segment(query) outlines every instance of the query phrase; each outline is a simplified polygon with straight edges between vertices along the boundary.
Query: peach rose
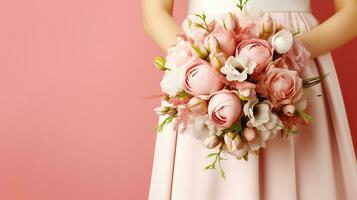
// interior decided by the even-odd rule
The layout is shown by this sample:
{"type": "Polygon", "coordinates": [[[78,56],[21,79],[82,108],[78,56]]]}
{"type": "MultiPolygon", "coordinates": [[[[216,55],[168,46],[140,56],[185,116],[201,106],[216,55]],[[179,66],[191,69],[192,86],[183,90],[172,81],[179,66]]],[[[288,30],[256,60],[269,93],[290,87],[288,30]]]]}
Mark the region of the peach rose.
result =
{"type": "Polygon", "coordinates": [[[242,113],[242,104],[238,96],[234,92],[226,90],[221,90],[223,91],[218,92],[212,96],[208,104],[208,114],[210,121],[218,127],[223,128],[228,128],[232,126],[240,117],[242,113]]]}
{"type": "Polygon", "coordinates": [[[205,61],[200,59],[197,59],[188,64],[185,73],[185,78],[183,87],[185,91],[195,96],[204,95],[208,95],[214,92],[221,90],[224,86],[224,84],[219,77],[217,73],[209,63],[205,61]]]}
{"type": "Polygon", "coordinates": [[[271,65],[267,71],[265,77],[260,80],[257,85],[257,92],[266,97],[268,97],[274,106],[274,107],[278,107],[290,104],[293,104],[299,101],[302,95],[303,91],[302,79],[299,76],[297,71],[282,68],[278,68],[271,65]]]}

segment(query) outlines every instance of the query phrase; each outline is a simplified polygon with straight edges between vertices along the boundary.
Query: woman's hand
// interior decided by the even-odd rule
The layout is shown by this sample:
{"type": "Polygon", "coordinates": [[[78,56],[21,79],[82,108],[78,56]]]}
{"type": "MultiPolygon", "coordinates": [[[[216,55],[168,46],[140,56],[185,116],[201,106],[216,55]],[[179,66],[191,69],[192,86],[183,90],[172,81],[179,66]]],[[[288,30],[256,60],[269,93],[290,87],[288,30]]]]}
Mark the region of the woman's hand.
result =
{"type": "Polygon", "coordinates": [[[335,0],[336,13],[334,15],[314,29],[301,35],[301,40],[305,46],[310,52],[312,57],[316,57],[331,51],[336,48],[344,44],[355,37],[356,37],[357,33],[357,0],[335,0]]]}
{"type": "Polygon", "coordinates": [[[143,25],[145,30],[155,41],[165,52],[168,48],[175,43],[176,39],[176,35],[180,32],[180,26],[176,23],[172,17],[172,13],[174,0],[142,0],[142,7],[143,25]]]}

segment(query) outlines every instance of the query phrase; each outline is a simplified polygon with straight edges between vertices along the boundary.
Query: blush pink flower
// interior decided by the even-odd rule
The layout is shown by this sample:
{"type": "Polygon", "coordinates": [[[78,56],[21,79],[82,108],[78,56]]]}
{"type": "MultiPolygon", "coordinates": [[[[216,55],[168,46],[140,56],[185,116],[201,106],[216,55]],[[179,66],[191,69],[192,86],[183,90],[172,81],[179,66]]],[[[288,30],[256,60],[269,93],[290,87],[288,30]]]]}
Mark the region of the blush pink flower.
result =
{"type": "Polygon", "coordinates": [[[182,39],[179,39],[176,45],[168,49],[168,52],[166,58],[166,62],[165,67],[169,69],[176,68],[185,65],[192,57],[191,43],[182,39]]]}
{"type": "Polygon", "coordinates": [[[235,35],[233,31],[230,31],[223,28],[224,27],[217,26],[213,31],[211,34],[213,35],[218,42],[219,44],[220,50],[226,54],[226,56],[229,56],[234,55],[235,51],[236,45],[235,35]]]}
{"type": "Polygon", "coordinates": [[[299,101],[303,93],[302,80],[296,71],[271,66],[267,71],[265,77],[258,82],[256,90],[261,95],[269,98],[275,108],[290,104],[293,104],[299,101]]]}
{"type": "Polygon", "coordinates": [[[197,59],[188,64],[185,73],[185,78],[183,87],[185,91],[194,96],[207,95],[220,90],[224,87],[224,83],[221,80],[219,76],[212,66],[207,62],[203,60],[199,59],[197,59]]]}
{"type": "Polygon", "coordinates": [[[207,105],[206,101],[203,100],[199,98],[195,97],[191,98],[187,105],[189,108],[192,114],[195,116],[207,114],[207,105]]]}
{"type": "Polygon", "coordinates": [[[300,40],[295,38],[293,44],[293,45],[289,52],[285,55],[284,56],[290,68],[299,72],[301,72],[302,71],[304,67],[308,66],[308,65],[310,61],[310,54],[306,48],[303,45],[300,40]]]}
{"type": "Polygon", "coordinates": [[[265,74],[268,69],[272,67],[282,68],[287,69],[289,69],[289,66],[287,64],[285,59],[281,57],[269,63],[267,67],[263,68],[261,68],[254,70],[254,73],[250,76],[251,80],[259,81],[265,74]]]}
{"type": "Polygon", "coordinates": [[[208,114],[210,121],[218,127],[223,128],[228,128],[232,126],[233,124],[237,122],[241,116],[242,112],[242,104],[238,96],[234,92],[226,90],[221,90],[223,91],[218,92],[212,96],[208,104],[208,114]]]}
{"type": "Polygon", "coordinates": [[[249,23],[239,28],[238,34],[237,34],[236,38],[238,41],[242,41],[247,40],[253,38],[259,38],[260,33],[261,35],[261,30],[259,30],[258,25],[253,23],[249,23]]]}
{"type": "Polygon", "coordinates": [[[245,57],[248,59],[248,63],[252,64],[256,64],[256,66],[255,70],[260,70],[265,68],[270,61],[272,61],[272,57],[273,53],[271,48],[269,44],[266,40],[256,39],[248,39],[250,40],[245,40],[239,43],[236,49],[236,56],[240,56],[245,57]]]}

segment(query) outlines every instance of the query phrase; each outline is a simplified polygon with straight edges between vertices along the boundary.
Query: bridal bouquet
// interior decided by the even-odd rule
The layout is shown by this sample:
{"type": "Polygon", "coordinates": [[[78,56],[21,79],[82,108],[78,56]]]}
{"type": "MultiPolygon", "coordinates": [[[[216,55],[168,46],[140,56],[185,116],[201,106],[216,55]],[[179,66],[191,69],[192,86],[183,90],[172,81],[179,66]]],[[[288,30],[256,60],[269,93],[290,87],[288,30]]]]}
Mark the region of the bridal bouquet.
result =
{"type": "Polygon", "coordinates": [[[294,135],[297,131],[297,125],[307,125],[312,121],[312,117],[304,111],[314,94],[308,88],[320,82],[325,76],[303,79],[301,75],[303,69],[310,63],[310,56],[297,37],[299,33],[281,24],[276,23],[269,14],[255,16],[241,12],[236,13],[228,13],[222,17],[208,20],[205,14],[189,15],[183,24],[183,33],[178,35],[177,43],[169,49],[166,58],[160,57],[155,58],[155,64],[164,74],[161,84],[164,102],[161,106],[155,109],[156,113],[164,118],[157,127],[158,132],[162,131],[166,125],[171,124],[174,131],[189,134],[201,141],[204,146],[217,151],[207,156],[214,161],[204,169],[219,169],[224,178],[224,172],[221,166],[221,160],[224,160],[223,156],[228,154],[238,159],[248,159],[249,153],[257,153],[259,149],[266,146],[267,141],[273,139],[279,134],[286,136],[294,135]]]}

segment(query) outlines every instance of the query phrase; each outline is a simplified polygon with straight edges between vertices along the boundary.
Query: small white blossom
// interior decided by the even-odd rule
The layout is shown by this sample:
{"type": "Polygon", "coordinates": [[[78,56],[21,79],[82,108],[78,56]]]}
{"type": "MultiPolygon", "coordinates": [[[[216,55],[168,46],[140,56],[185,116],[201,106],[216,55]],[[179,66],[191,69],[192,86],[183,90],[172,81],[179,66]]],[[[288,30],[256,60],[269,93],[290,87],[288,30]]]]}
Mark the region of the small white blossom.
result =
{"type": "Polygon", "coordinates": [[[224,74],[226,74],[226,77],[228,81],[237,81],[242,82],[246,80],[248,76],[248,74],[252,74],[253,73],[256,66],[256,64],[249,63],[246,57],[242,57],[238,56],[236,57],[230,56],[225,63],[225,65],[219,70],[224,74]]]}
{"type": "Polygon", "coordinates": [[[179,68],[174,68],[170,70],[167,70],[160,83],[160,84],[162,91],[166,93],[171,96],[175,96],[178,93],[182,91],[183,91],[183,84],[185,76],[185,67],[177,67],[179,68]]]}

